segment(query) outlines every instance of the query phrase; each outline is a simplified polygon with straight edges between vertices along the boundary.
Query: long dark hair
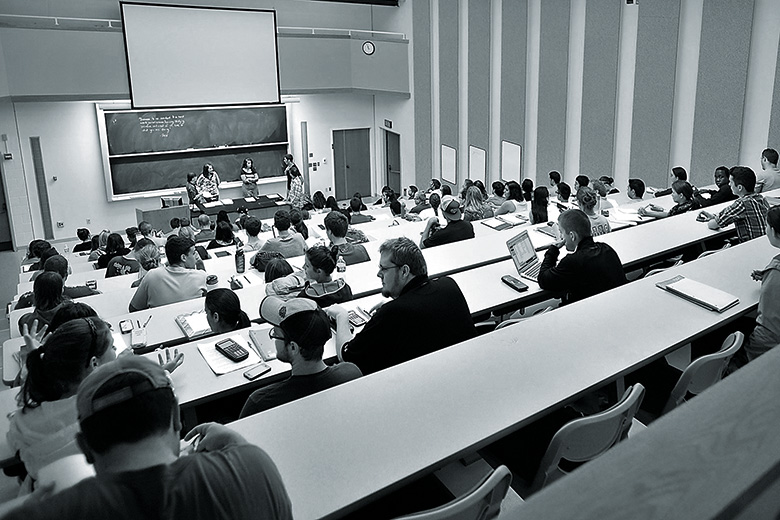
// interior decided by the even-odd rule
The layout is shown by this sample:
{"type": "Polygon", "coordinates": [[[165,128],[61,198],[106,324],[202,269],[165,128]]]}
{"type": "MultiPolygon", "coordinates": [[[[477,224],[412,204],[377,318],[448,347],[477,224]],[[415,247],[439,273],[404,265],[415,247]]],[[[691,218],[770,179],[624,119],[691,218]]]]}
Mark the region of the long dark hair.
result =
{"type": "Polygon", "coordinates": [[[531,219],[532,223],[540,223],[548,221],[548,214],[547,207],[549,199],[549,190],[544,186],[540,186],[535,189],[533,193],[533,199],[531,202],[531,219]]]}
{"type": "Polygon", "coordinates": [[[240,308],[240,301],[238,297],[232,290],[225,288],[217,288],[207,293],[204,304],[206,310],[211,313],[215,312],[219,315],[220,321],[224,322],[234,330],[249,327],[251,324],[247,314],[240,308]]]}
{"type": "Polygon", "coordinates": [[[247,169],[247,161],[251,162],[251,166],[249,168],[250,172],[253,173],[257,173],[257,171],[255,167],[254,168],[254,163],[252,159],[248,157],[243,160],[242,165],[242,170],[247,169]]]}
{"type": "Polygon", "coordinates": [[[330,248],[322,245],[319,245],[308,248],[305,254],[314,269],[320,269],[329,275],[334,271],[338,258],[339,248],[335,245],[330,248]]]}
{"type": "Polygon", "coordinates": [[[37,407],[44,402],[56,401],[73,392],[87,374],[90,362],[93,357],[100,358],[113,344],[113,338],[107,324],[99,318],[91,317],[72,320],[65,323],[49,336],[45,343],[28,355],[26,362],[28,372],[20,396],[20,403],[25,410],[37,407]]]}

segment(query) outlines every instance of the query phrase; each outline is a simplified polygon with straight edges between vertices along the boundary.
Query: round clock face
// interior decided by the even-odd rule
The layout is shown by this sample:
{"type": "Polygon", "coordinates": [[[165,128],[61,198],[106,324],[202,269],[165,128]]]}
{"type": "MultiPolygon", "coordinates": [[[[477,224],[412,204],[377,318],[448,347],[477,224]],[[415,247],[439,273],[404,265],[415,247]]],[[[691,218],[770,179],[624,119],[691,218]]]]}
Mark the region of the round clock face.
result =
{"type": "Polygon", "coordinates": [[[362,48],[363,52],[367,55],[372,55],[375,51],[375,46],[373,42],[369,41],[365,41],[362,46],[362,48]]]}

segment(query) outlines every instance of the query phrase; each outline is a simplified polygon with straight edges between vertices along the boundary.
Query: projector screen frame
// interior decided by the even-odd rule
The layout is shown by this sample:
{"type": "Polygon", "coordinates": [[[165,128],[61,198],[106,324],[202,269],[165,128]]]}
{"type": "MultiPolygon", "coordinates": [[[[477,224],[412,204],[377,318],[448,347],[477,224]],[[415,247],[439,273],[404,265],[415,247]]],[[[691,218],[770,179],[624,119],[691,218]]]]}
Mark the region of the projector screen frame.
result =
{"type": "Polygon", "coordinates": [[[177,4],[152,4],[141,2],[120,0],[120,11],[127,77],[132,109],[144,110],[149,109],[193,108],[210,107],[225,107],[251,105],[264,105],[281,104],[281,83],[279,61],[278,30],[278,23],[275,9],[210,6],[185,5],[177,4]],[[276,66],[276,99],[265,101],[254,100],[250,101],[245,100],[227,103],[220,103],[153,105],[136,105],[133,89],[133,84],[130,66],[130,55],[129,57],[124,5],[137,6],[151,8],[180,8],[193,10],[253,12],[261,12],[271,14],[273,21],[274,47],[274,58],[276,66]]]}

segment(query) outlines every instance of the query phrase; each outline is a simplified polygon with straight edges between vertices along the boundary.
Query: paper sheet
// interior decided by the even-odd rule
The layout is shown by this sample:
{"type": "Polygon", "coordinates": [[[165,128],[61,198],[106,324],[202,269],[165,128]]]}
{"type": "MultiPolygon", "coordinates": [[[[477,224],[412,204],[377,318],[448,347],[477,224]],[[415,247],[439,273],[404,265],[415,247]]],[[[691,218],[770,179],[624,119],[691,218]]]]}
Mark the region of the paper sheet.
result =
{"type": "Polygon", "coordinates": [[[220,375],[224,374],[252,366],[261,362],[261,359],[253,347],[240,335],[237,334],[229,337],[234,341],[246,349],[249,353],[248,358],[240,362],[233,362],[215,349],[216,340],[205,343],[198,343],[197,347],[204,359],[215,374],[220,375]]]}

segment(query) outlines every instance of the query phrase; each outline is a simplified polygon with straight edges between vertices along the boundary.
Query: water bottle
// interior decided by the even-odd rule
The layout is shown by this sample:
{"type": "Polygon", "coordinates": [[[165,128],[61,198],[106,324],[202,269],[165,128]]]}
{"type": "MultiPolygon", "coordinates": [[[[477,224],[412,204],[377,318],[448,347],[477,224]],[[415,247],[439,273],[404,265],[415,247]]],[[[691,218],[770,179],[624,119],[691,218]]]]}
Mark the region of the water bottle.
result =
{"type": "Polygon", "coordinates": [[[70,251],[69,245],[66,244],[64,247],[63,252],[64,250],[65,255],[68,255],[70,251]]]}
{"type": "Polygon", "coordinates": [[[343,257],[344,256],[339,255],[336,265],[336,269],[340,276],[343,277],[345,276],[346,268],[346,263],[343,257]]]}
{"type": "Polygon", "coordinates": [[[237,247],[235,255],[235,261],[236,269],[237,273],[245,273],[245,258],[243,248],[237,247]]]}

